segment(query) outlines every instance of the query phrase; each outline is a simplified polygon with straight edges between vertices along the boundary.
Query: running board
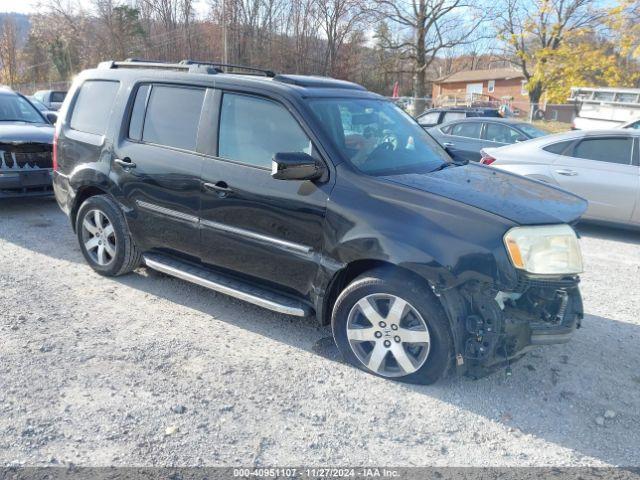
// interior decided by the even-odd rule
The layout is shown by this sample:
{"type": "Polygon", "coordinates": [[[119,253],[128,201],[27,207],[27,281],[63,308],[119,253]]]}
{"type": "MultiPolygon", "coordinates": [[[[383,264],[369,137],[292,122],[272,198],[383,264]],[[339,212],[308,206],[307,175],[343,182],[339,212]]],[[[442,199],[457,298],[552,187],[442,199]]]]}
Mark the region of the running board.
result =
{"type": "Polygon", "coordinates": [[[253,286],[239,280],[228,277],[168,256],[157,254],[143,254],[143,260],[147,267],[178,278],[191,282],[218,292],[279,313],[301,317],[305,317],[311,314],[310,307],[301,302],[259,287],[253,286]]]}

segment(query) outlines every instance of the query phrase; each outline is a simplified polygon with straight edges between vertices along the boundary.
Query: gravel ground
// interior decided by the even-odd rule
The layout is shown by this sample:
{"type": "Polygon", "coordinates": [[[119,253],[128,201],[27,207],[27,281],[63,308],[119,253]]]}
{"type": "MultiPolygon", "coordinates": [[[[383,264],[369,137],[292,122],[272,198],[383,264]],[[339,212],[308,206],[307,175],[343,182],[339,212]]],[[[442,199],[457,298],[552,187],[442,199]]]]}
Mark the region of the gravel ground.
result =
{"type": "Polygon", "coordinates": [[[478,381],[454,378],[429,387],[405,385],[373,377],[342,363],[330,338],[330,329],[317,327],[314,322],[278,315],[143,268],[125,277],[109,279],[98,276],[84,262],[68,222],[51,199],[0,201],[0,464],[31,465],[70,464],[89,466],[124,465],[253,465],[532,466],[607,465],[640,466],[640,234],[584,226],[582,243],[586,267],[583,283],[586,318],[570,344],[539,348],[514,366],[511,378],[502,372],[478,381]]]}

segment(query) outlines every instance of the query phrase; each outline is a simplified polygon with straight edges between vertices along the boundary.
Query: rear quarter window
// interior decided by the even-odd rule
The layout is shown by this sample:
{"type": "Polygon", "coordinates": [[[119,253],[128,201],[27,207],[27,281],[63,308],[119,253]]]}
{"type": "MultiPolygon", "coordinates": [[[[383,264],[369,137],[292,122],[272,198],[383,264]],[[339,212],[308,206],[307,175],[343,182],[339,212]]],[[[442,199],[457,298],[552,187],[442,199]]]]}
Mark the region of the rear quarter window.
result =
{"type": "Polygon", "coordinates": [[[572,141],[563,141],[557,142],[543,147],[543,150],[555,154],[561,155],[566,152],[567,148],[574,142],[572,141]]]}
{"type": "Polygon", "coordinates": [[[106,132],[112,109],[119,87],[119,82],[115,81],[89,80],[83,83],[76,97],[71,115],[70,124],[71,129],[87,133],[98,135],[104,135],[106,132]]]}

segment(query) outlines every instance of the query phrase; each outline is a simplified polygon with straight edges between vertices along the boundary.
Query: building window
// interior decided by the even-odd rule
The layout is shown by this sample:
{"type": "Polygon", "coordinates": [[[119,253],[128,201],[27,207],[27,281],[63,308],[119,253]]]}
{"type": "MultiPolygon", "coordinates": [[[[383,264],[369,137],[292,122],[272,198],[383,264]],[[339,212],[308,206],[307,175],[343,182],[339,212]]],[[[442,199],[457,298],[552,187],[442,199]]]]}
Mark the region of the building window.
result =
{"type": "Polygon", "coordinates": [[[521,95],[528,96],[527,86],[527,82],[526,80],[522,80],[521,85],[521,95]]]}
{"type": "Polygon", "coordinates": [[[489,80],[488,83],[488,93],[493,93],[495,89],[495,80],[489,80]]]}

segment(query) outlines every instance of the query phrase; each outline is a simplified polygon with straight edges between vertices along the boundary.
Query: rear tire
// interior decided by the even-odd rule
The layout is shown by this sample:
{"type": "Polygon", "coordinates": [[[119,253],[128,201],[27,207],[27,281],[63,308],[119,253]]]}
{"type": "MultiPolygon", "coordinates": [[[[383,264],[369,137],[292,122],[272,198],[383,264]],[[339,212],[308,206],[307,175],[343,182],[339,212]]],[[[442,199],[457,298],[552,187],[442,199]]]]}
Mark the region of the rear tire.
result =
{"type": "Polygon", "coordinates": [[[344,358],[358,368],[381,377],[417,384],[432,384],[445,376],[451,363],[451,354],[453,347],[448,320],[437,299],[424,283],[400,272],[378,269],[361,275],[345,288],[335,303],[332,316],[332,328],[335,341],[344,358]]]}
{"type": "Polygon", "coordinates": [[[116,202],[106,195],[98,195],[89,198],[81,205],[76,220],[76,232],[82,253],[89,265],[99,274],[107,276],[119,276],[130,272],[141,264],[141,256],[129,231],[124,215],[116,202]]]}

